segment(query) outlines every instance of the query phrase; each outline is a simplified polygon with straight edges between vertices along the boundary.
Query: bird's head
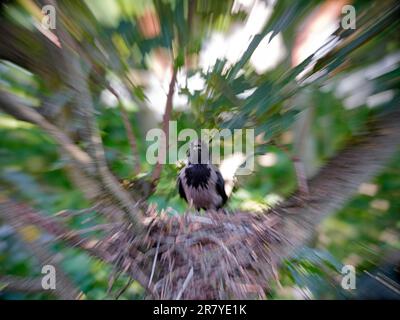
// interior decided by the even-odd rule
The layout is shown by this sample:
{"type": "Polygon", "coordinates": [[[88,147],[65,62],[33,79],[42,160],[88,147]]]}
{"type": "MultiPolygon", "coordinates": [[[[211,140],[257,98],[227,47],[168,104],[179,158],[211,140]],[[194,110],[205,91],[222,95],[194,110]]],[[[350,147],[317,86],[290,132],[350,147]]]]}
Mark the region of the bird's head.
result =
{"type": "Polygon", "coordinates": [[[189,145],[188,154],[187,152],[188,158],[189,165],[190,164],[209,164],[210,161],[209,156],[209,147],[207,143],[201,140],[193,140],[189,145]]]}

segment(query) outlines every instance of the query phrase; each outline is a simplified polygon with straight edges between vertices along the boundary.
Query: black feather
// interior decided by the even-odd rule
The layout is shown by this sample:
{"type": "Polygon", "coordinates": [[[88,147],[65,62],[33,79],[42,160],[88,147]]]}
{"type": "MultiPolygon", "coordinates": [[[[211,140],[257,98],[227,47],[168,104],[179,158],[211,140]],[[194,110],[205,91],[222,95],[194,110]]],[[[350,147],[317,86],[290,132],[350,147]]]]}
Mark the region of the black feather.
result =
{"type": "Polygon", "coordinates": [[[211,170],[208,165],[200,164],[195,164],[185,168],[185,176],[187,184],[187,185],[192,187],[196,189],[200,188],[199,187],[204,189],[207,188],[211,170]]]}
{"type": "Polygon", "coordinates": [[[219,170],[216,170],[217,178],[216,185],[216,189],[217,193],[221,196],[222,200],[220,207],[224,206],[228,198],[226,194],[224,184],[224,180],[219,170]]]}
{"type": "Polygon", "coordinates": [[[178,188],[181,199],[182,197],[187,203],[187,198],[183,187],[182,182],[179,176],[178,178],[178,188]]]}

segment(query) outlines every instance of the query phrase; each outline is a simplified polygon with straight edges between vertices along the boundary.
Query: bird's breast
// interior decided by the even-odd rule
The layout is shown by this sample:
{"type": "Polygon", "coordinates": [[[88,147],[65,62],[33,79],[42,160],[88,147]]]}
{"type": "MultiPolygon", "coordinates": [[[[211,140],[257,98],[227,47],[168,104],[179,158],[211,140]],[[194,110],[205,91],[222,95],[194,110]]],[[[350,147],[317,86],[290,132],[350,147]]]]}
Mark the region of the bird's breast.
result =
{"type": "Polygon", "coordinates": [[[222,203],[222,198],[216,193],[216,189],[215,185],[216,181],[216,175],[213,171],[210,166],[203,164],[197,164],[186,167],[181,174],[181,178],[183,182],[183,186],[188,202],[197,208],[214,209],[218,207],[222,203]]]}
{"type": "Polygon", "coordinates": [[[211,175],[211,169],[208,165],[200,164],[194,164],[196,165],[191,165],[185,168],[184,173],[184,178],[186,182],[187,186],[191,187],[195,189],[202,189],[207,188],[208,185],[210,181],[211,175]]]}

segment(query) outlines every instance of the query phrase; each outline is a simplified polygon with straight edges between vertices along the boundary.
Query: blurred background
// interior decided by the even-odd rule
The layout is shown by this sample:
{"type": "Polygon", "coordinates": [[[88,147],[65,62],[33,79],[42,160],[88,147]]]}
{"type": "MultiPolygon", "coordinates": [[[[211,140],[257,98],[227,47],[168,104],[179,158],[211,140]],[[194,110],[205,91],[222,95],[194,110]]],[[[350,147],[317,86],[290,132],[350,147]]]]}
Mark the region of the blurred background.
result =
{"type": "MultiPolygon", "coordinates": [[[[153,169],[146,161],[146,133],[153,128],[160,127],[172,78],[176,76],[172,101],[171,120],[178,120],[178,129],[227,128],[254,128],[257,142],[254,174],[237,178],[229,203],[229,210],[246,210],[260,212],[277,204],[295,191],[298,185],[293,158],[301,159],[307,178],[312,178],[329,159],[370,129],[371,118],[398,107],[400,78],[399,5],[397,1],[302,1],[236,0],[232,1],[182,0],[96,0],[54,2],[22,0],[3,2],[1,6],[0,63],[0,94],[11,94],[23,104],[38,111],[46,120],[62,129],[79,145],[85,126],[74,110],[73,86],[78,85],[71,76],[77,63],[94,108],[109,168],[120,181],[146,180],[153,169]],[[55,30],[42,10],[46,4],[55,7],[55,30]],[[354,25],[350,14],[354,8],[354,25]]],[[[379,176],[360,185],[358,192],[344,207],[323,222],[315,232],[312,243],[288,259],[279,271],[280,281],[267,294],[272,299],[399,298],[400,200],[400,151],[379,176]],[[340,270],[347,263],[357,268],[357,290],[347,291],[340,288],[340,270]]],[[[11,198],[28,204],[48,215],[67,209],[77,211],[91,206],[84,193],[71,182],[73,173],[67,159],[48,135],[36,125],[22,119],[9,110],[0,108],[0,198],[11,198]]],[[[58,256],[64,271],[89,299],[107,299],[111,267],[88,256],[84,251],[53,243],[50,250],[58,256]]],[[[23,242],[16,238],[14,229],[0,218],[0,275],[33,276],[40,274],[23,242]]],[[[176,192],[176,177],[183,162],[164,166],[157,188],[147,200],[160,210],[167,210],[168,214],[180,214],[187,208],[176,192]]],[[[52,295],[41,293],[8,292],[0,279],[0,299],[49,299],[52,295]]],[[[142,299],[144,292],[140,285],[134,281],[119,299],[142,299]]],[[[69,220],[70,225],[78,228],[83,222],[79,218],[69,220]]],[[[126,279],[122,275],[115,285],[117,289],[125,285],[126,279]]],[[[231,163],[225,162],[225,178],[232,170],[231,163]]],[[[34,237],[37,230],[25,230],[25,237],[34,237]]],[[[89,223],[95,225],[100,222],[95,219],[89,223]]]]}

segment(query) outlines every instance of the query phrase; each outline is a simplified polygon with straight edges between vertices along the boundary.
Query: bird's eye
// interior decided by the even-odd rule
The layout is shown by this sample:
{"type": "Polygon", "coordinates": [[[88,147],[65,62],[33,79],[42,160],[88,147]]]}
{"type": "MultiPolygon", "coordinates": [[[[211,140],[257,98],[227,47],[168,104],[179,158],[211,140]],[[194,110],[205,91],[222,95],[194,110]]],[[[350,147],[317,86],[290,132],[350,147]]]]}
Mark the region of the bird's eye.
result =
{"type": "Polygon", "coordinates": [[[188,157],[190,155],[190,151],[191,150],[187,149],[186,154],[188,157]]]}

